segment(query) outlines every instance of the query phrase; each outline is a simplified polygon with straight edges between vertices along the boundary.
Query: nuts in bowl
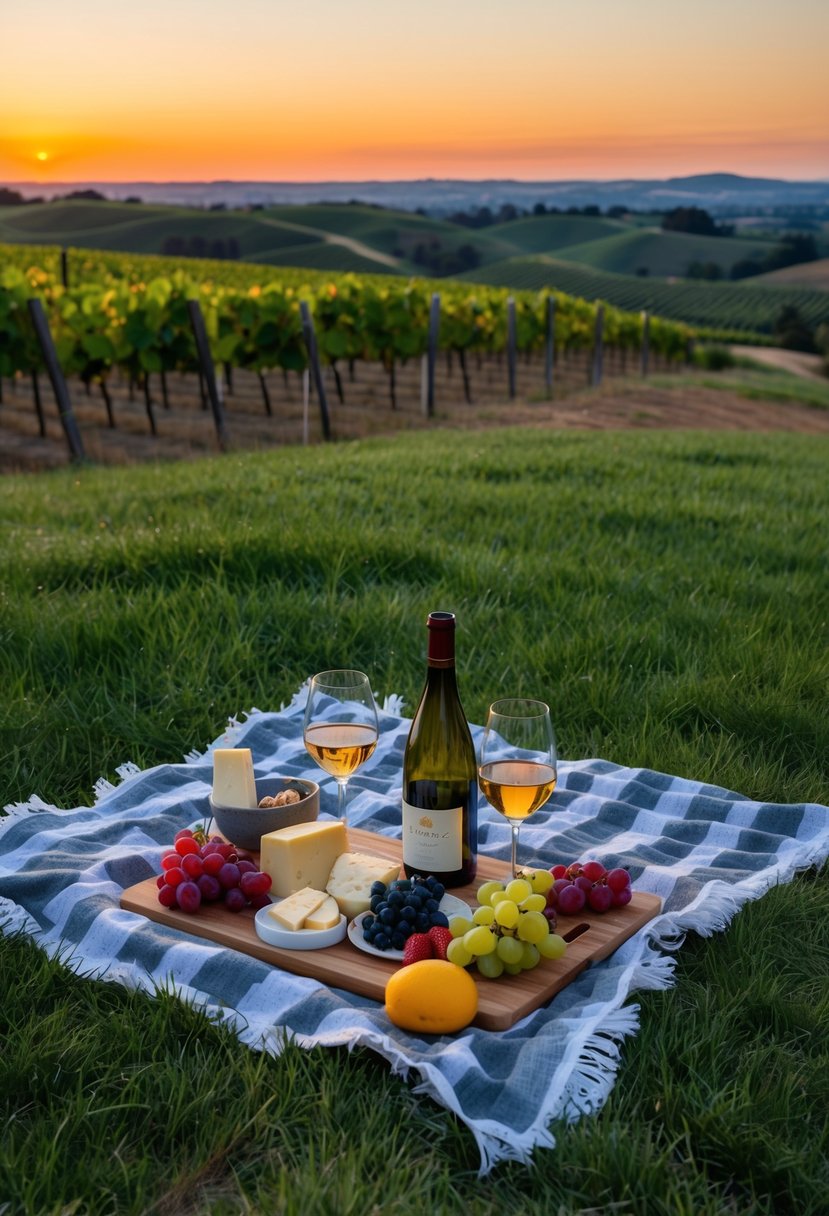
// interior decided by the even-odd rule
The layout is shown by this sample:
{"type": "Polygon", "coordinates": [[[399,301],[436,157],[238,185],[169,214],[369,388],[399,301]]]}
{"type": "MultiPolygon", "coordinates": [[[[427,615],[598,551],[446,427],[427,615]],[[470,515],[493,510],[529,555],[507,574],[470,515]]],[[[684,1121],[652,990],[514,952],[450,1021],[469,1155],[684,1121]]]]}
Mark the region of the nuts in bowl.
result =
{"type": "Polygon", "coordinates": [[[258,851],[262,835],[296,824],[317,820],[319,812],[319,785],[313,781],[299,778],[268,777],[255,781],[257,806],[232,806],[217,802],[212,793],[209,800],[210,812],[218,830],[225,838],[246,849],[258,851]]]}

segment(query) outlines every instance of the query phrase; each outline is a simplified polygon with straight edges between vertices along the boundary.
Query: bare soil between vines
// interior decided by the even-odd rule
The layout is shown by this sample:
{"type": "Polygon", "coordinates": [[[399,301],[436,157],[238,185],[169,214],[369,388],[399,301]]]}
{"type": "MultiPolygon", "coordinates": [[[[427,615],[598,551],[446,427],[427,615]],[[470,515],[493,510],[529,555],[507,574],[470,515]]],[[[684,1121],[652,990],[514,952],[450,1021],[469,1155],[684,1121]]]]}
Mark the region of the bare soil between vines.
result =
{"type": "MultiPolygon", "coordinates": [[[[541,360],[518,364],[515,400],[508,397],[506,366],[500,359],[479,360],[468,368],[468,402],[459,365],[442,360],[436,380],[434,416],[425,416],[420,365],[415,362],[397,370],[393,407],[388,376],[379,366],[361,364],[353,369],[341,369],[342,402],[330,369],[325,373],[332,440],[351,440],[415,430],[479,430],[513,425],[549,429],[688,429],[829,434],[829,412],[794,403],[747,399],[734,392],[689,383],[687,375],[672,386],[663,375],[657,385],[611,360],[601,388],[586,388],[587,366],[584,359],[563,360],[557,369],[552,400],[547,393],[541,360]]],[[[212,412],[201,399],[195,376],[167,377],[165,404],[158,376],[150,380],[150,410],[141,387],[115,381],[111,386],[113,426],[109,424],[105,403],[97,386],[70,385],[70,395],[88,460],[107,465],[196,458],[220,451],[212,412]]],[[[229,450],[262,450],[323,440],[320,404],[312,391],[305,410],[302,379],[294,374],[269,373],[265,379],[271,413],[267,409],[262,385],[254,373],[235,373],[223,393],[229,450]]],[[[45,378],[39,384],[43,418],[42,435],[31,381],[4,382],[0,416],[0,472],[45,470],[69,465],[70,454],[50,387],[45,378]]]]}

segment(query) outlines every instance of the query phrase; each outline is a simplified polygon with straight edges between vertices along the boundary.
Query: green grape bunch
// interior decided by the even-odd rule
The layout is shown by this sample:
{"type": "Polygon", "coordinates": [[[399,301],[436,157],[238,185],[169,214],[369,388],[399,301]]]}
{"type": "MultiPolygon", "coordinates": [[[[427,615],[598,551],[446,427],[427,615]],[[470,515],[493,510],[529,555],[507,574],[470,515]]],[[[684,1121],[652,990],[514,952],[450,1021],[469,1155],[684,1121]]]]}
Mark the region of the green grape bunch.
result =
{"type": "Polygon", "coordinates": [[[554,960],[563,957],[567,948],[565,940],[554,931],[555,923],[547,907],[546,894],[553,882],[552,874],[547,870],[528,871],[505,884],[494,879],[483,883],[477,892],[478,904],[470,916],[456,916],[449,919],[449,929],[453,939],[447,949],[447,959],[463,967],[475,964],[480,975],[494,980],[504,975],[515,975],[535,967],[544,959],[554,960]]]}

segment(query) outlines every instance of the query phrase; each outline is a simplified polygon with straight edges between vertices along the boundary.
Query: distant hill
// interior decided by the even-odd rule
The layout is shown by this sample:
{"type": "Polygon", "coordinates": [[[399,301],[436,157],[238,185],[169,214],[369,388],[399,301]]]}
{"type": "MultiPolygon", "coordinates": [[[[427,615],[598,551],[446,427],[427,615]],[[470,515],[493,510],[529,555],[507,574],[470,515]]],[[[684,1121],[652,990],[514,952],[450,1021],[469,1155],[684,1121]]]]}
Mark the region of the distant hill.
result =
{"type": "Polygon", "coordinates": [[[636,274],[641,272],[662,277],[686,277],[692,264],[712,263],[721,268],[721,276],[727,278],[731,268],[735,263],[748,258],[762,259],[774,246],[774,241],[755,238],[705,236],[643,228],[627,228],[613,235],[558,249],[557,257],[619,274],[636,274]]]}
{"type": "Polygon", "coordinates": [[[751,284],[763,284],[785,286],[796,286],[800,285],[829,292],[829,257],[815,261],[787,267],[750,279],[751,284]]]}
{"type": "Polygon", "coordinates": [[[298,183],[282,182],[145,182],[115,183],[99,182],[39,184],[34,182],[6,183],[28,197],[43,196],[49,198],[88,187],[99,191],[114,201],[136,196],[147,202],[203,207],[223,203],[229,206],[302,204],[357,201],[410,212],[421,208],[436,216],[485,205],[496,208],[508,202],[529,210],[538,202],[564,209],[570,206],[620,206],[646,211],[681,205],[700,205],[711,211],[735,214],[752,208],[802,206],[829,208],[829,181],[796,182],[723,173],[713,173],[653,180],[641,179],[606,181],[539,181],[429,179],[413,181],[379,182],[375,181],[298,183]]]}

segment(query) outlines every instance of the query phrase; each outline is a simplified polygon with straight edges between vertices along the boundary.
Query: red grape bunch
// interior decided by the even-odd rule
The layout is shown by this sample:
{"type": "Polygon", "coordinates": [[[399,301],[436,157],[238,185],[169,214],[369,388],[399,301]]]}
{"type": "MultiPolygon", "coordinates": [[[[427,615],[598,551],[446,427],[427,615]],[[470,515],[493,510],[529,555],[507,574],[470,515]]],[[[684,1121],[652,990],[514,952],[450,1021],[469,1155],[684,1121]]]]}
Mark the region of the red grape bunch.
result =
{"type": "Polygon", "coordinates": [[[240,855],[236,847],[216,836],[206,840],[203,833],[184,828],[175,835],[173,848],[162,855],[161,862],[162,873],[157,878],[158,900],[165,908],[177,908],[187,913],[196,913],[202,904],[222,902],[229,911],[238,912],[249,906],[258,909],[270,903],[269,893],[272,883],[270,875],[259,871],[253,861],[240,855]]]}
{"type": "Polygon", "coordinates": [[[554,880],[546,896],[548,908],[555,908],[563,915],[575,915],[585,909],[600,913],[608,911],[612,907],[621,907],[627,905],[632,897],[630,874],[626,869],[614,868],[609,871],[598,861],[589,860],[584,862],[574,862],[568,865],[561,864],[553,866],[550,871],[554,880]]]}

